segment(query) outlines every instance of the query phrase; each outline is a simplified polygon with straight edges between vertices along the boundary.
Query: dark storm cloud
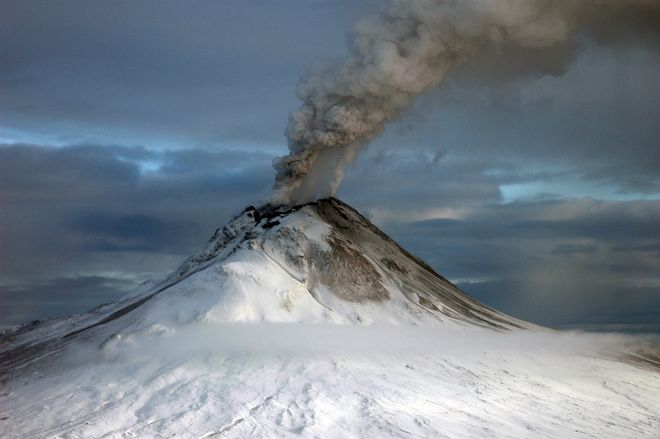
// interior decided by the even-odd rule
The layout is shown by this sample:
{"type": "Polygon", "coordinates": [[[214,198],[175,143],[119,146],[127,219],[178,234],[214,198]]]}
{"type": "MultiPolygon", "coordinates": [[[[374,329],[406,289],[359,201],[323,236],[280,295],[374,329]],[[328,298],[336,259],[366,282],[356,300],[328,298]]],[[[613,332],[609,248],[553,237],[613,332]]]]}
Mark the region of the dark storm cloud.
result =
{"type": "Polygon", "coordinates": [[[623,326],[612,330],[626,329],[632,325],[636,332],[657,332],[658,328],[657,324],[660,313],[660,289],[656,286],[649,287],[599,283],[595,285],[584,284],[579,290],[573,280],[564,283],[559,277],[552,285],[542,284],[535,287],[527,280],[512,279],[478,282],[459,282],[457,286],[485,303],[497,306],[512,315],[535,322],[555,326],[585,324],[601,325],[608,324],[618,324],[623,326]],[[580,294],[585,296],[582,300],[576,299],[580,294]],[[598,289],[598,293],[594,294],[593,289],[598,289]],[[530,288],[536,288],[530,293],[530,288]]]}
{"type": "MultiPolygon", "coordinates": [[[[404,119],[400,135],[412,146],[404,150],[390,144],[395,136],[384,138],[356,163],[339,195],[362,208],[387,232],[450,279],[459,282],[465,290],[491,305],[520,317],[547,324],[586,322],[650,323],[660,318],[660,256],[657,245],[660,241],[660,200],[605,201],[571,196],[581,184],[596,182],[616,192],[658,194],[652,189],[660,180],[660,167],[653,167],[659,153],[651,136],[658,130],[644,119],[604,128],[593,126],[593,137],[603,138],[602,130],[639,131],[623,146],[610,139],[606,145],[576,144],[574,149],[560,147],[557,133],[536,133],[527,141],[531,150],[517,150],[515,144],[488,144],[488,139],[504,137],[506,124],[498,124],[487,119],[505,120],[493,110],[485,114],[478,127],[463,131],[468,140],[485,145],[472,155],[456,150],[450,141],[439,141],[443,136],[428,136],[415,129],[407,131],[404,124],[417,122],[404,119]],[[502,188],[516,185],[556,186],[564,188],[564,195],[539,193],[514,203],[505,199],[502,188]]],[[[512,106],[508,117],[534,120],[520,107],[512,106]]],[[[642,108],[654,100],[633,108],[643,116],[642,108]]],[[[530,130],[543,127],[540,118],[530,130]]],[[[601,116],[608,111],[598,109],[601,116]]]]}
{"type": "Polygon", "coordinates": [[[114,301],[126,293],[127,289],[134,288],[134,282],[115,278],[110,278],[99,276],[77,276],[75,277],[59,277],[35,284],[12,286],[0,286],[0,302],[3,307],[3,316],[0,325],[14,325],[24,323],[33,319],[43,319],[59,317],[66,315],[85,312],[101,304],[114,301]]]}
{"type": "Polygon", "coordinates": [[[144,251],[179,252],[189,241],[188,233],[196,231],[198,225],[192,222],[174,222],[144,214],[137,214],[115,215],[102,210],[78,215],[71,226],[80,234],[84,244],[84,250],[107,252],[112,251],[144,251]]]}
{"type": "Polygon", "coordinates": [[[309,63],[340,52],[343,42],[343,32],[335,32],[357,8],[342,2],[343,8],[331,8],[324,2],[294,2],[287,7],[265,1],[196,2],[190,5],[175,1],[113,2],[74,1],[65,3],[8,1],[3,3],[0,21],[0,59],[4,60],[0,78],[3,125],[25,131],[60,136],[62,143],[81,140],[138,142],[155,139],[166,142],[213,144],[229,139],[283,144],[282,131],[287,112],[295,103],[295,79],[309,63]]]}
{"type": "Polygon", "coordinates": [[[271,177],[270,156],[256,153],[192,151],[174,151],[152,152],[139,148],[88,145],[56,148],[33,145],[2,145],[0,149],[0,198],[2,202],[2,269],[5,279],[24,274],[35,276],[52,274],[74,265],[82,270],[91,254],[122,251],[149,253],[170,253],[182,256],[203,242],[207,235],[238,211],[250,200],[257,201],[268,193],[271,177]]]}
{"type": "Polygon", "coordinates": [[[527,239],[563,236],[569,238],[581,237],[597,239],[607,238],[610,243],[631,243],[637,241],[645,242],[659,236],[658,221],[660,217],[660,205],[657,201],[607,202],[585,199],[579,200],[559,200],[539,202],[518,202],[510,203],[503,207],[484,208],[480,213],[480,227],[476,228],[464,221],[443,219],[420,222],[415,226],[418,231],[440,229],[444,230],[448,237],[455,233],[466,233],[465,227],[473,228],[474,238],[483,239],[494,237],[509,239],[514,238],[527,239]]]}
{"type": "Polygon", "coordinates": [[[551,254],[556,255],[562,255],[566,256],[578,254],[592,254],[596,253],[599,249],[598,245],[591,244],[577,244],[565,243],[556,245],[550,252],[551,254]]]}
{"type": "Polygon", "coordinates": [[[660,186],[660,128],[656,117],[660,103],[660,86],[657,80],[657,72],[660,68],[660,53],[655,46],[629,44],[607,48],[587,41],[582,43],[573,62],[565,66],[565,71],[532,76],[520,76],[511,71],[506,51],[492,53],[484,57],[475,57],[473,61],[450,74],[445,87],[419,99],[406,115],[370,146],[371,150],[413,151],[439,147],[449,156],[497,163],[505,161],[526,172],[568,173],[572,182],[604,186],[621,194],[642,195],[658,194],[660,186]],[[498,68],[496,61],[507,65],[498,68]]]}
{"type": "Polygon", "coordinates": [[[146,278],[162,276],[209,238],[212,232],[249,203],[258,203],[268,195],[272,177],[271,156],[254,152],[186,150],[153,152],[141,147],[82,145],[58,148],[38,145],[0,145],[0,271],[0,303],[3,309],[2,323],[6,324],[82,311],[105,301],[117,299],[146,278]]]}
{"type": "MultiPolygon", "coordinates": [[[[533,170],[515,157],[458,156],[444,153],[444,149],[419,142],[405,151],[392,152],[384,141],[382,150],[370,150],[371,157],[358,161],[339,195],[361,209],[395,239],[480,300],[519,317],[547,324],[587,322],[649,323],[660,318],[660,200],[605,201],[591,198],[578,198],[567,195],[537,193],[533,196],[513,202],[504,199],[501,188],[510,185],[545,185],[585,179],[584,174],[575,169],[533,170]]],[[[657,171],[636,176],[643,181],[655,181],[657,171]]],[[[599,167],[599,162],[578,161],[588,167],[599,167]]],[[[611,178],[621,183],[626,173],[611,178]]]]}
{"type": "Polygon", "coordinates": [[[657,249],[660,238],[660,201],[606,202],[588,199],[565,199],[561,200],[518,202],[480,207],[467,212],[464,218],[428,220],[406,225],[389,224],[386,228],[405,245],[450,278],[458,280],[463,288],[480,299],[520,317],[543,323],[609,322],[630,323],[652,323],[660,314],[660,254],[657,249]]]}
{"type": "MultiPolygon", "coordinates": [[[[480,299],[516,315],[543,323],[599,321],[649,321],[658,308],[657,274],[660,270],[660,201],[611,202],[543,196],[527,201],[503,203],[499,187],[504,184],[563,178],[562,174],[523,172],[512,162],[457,159],[445,156],[440,149],[402,155],[380,152],[376,168],[358,170],[347,183],[345,198],[366,213],[396,239],[480,299]]],[[[57,301],[56,310],[64,310],[68,300],[76,311],[81,310],[76,298],[82,288],[71,288],[68,294],[58,297],[63,279],[94,278],[114,287],[100,289],[100,298],[118,297],[149,275],[160,277],[206,240],[212,231],[247,204],[263,201],[269,192],[272,176],[269,155],[235,151],[213,152],[198,150],[152,152],[140,147],[96,146],[92,145],[58,148],[30,145],[7,145],[0,147],[3,279],[12,281],[3,287],[3,298],[15,319],[41,317],[42,302],[57,301]]],[[[92,303],[93,295],[80,300],[86,305],[92,303]]]]}
{"type": "Polygon", "coordinates": [[[374,148],[355,164],[355,169],[347,175],[344,186],[340,189],[339,196],[375,213],[374,219],[385,222],[392,217],[407,222],[417,220],[421,217],[432,217],[431,211],[438,209],[460,209],[490,203],[500,203],[503,199],[501,187],[505,185],[559,181],[575,175],[571,171],[559,170],[528,170],[514,160],[503,158],[483,158],[479,156],[447,156],[441,147],[423,147],[418,144],[404,151],[392,151],[387,148],[374,148]]]}

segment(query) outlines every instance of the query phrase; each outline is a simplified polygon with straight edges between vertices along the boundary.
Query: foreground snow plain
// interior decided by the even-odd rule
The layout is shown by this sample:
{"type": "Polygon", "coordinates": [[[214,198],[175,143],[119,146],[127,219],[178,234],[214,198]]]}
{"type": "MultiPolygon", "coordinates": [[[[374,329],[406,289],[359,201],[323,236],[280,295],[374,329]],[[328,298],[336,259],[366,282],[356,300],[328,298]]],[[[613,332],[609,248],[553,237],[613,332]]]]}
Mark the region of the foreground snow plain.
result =
{"type": "Polygon", "coordinates": [[[660,355],[657,348],[638,337],[557,332],[514,319],[475,301],[394,242],[353,209],[336,199],[327,199],[283,211],[249,208],[214,234],[206,246],[160,283],[145,286],[116,303],[105,305],[83,315],[29,325],[0,337],[0,438],[83,438],[244,437],[375,438],[393,437],[478,438],[660,438],[660,355]]]}
{"type": "Polygon", "coordinates": [[[381,438],[386,437],[500,438],[659,438],[660,429],[660,374],[657,369],[625,360],[625,355],[639,340],[623,336],[568,333],[494,332],[486,330],[445,330],[401,326],[359,327],[316,325],[232,325],[195,324],[172,332],[111,339],[102,349],[82,343],[50,356],[47,370],[38,367],[3,385],[1,433],[4,438],[64,437],[69,438],[228,437],[232,438],[261,437],[381,438]]]}

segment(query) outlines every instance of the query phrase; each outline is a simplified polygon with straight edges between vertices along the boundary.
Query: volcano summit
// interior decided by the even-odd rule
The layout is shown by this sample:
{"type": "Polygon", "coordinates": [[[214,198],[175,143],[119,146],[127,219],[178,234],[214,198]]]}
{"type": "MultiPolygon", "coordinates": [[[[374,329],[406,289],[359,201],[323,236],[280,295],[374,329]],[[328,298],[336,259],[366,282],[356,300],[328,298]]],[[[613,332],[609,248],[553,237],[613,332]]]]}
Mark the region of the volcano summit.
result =
{"type": "Polygon", "coordinates": [[[9,437],[389,437],[656,437],[660,427],[660,377],[655,349],[627,337],[556,333],[501,313],[475,301],[383,233],[351,207],[332,197],[293,207],[249,207],[214,234],[208,243],[159,284],[147,285],[114,304],[103,305],[83,315],[28,325],[3,335],[0,351],[0,370],[3,386],[0,432],[9,437]]]}

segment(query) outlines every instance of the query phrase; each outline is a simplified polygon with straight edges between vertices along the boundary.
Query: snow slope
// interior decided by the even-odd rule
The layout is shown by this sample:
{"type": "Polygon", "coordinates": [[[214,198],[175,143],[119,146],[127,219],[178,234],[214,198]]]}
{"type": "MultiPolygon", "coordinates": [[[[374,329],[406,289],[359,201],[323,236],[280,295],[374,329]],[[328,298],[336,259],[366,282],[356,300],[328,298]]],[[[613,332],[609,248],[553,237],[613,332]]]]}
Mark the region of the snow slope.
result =
{"type": "MultiPolygon", "coordinates": [[[[85,315],[33,325],[5,336],[0,342],[0,350],[8,351],[80,335],[87,337],[110,326],[113,331],[156,330],[199,321],[230,322],[384,323],[439,324],[446,326],[481,326],[499,329],[508,329],[532,326],[491,309],[469,297],[421,261],[403,249],[349,206],[332,197],[292,208],[280,209],[267,206],[259,210],[250,207],[214,234],[208,243],[163,281],[153,286],[146,286],[115,304],[100,307],[85,315]]],[[[0,367],[7,358],[0,353],[0,367]]]]}
{"type": "Polygon", "coordinates": [[[207,244],[160,284],[143,287],[117,303],[102,306],[85,315],[31,325],[3,336],[0,346],[0,437],[7,437],[404,437],[602,437],[660,438],[660,356],[656,348],[638,339],[619,336],[555,333],[509,317],[475,301],[395,243],[353,209],[336,199],[326,199],[293,208],[249,208],[216,233],[207,244]]]}
{"type": "Polygon", "coordinates": [[[382,438],[387,437],[514,438],[657,438],[660,431],[660,378],[658,370],[622,361],[616,356],[627,340],[602,336],[529,332],[499,333],[483,329],[465,330],[401,326],[377,327],[309,325],[223,325],[198,323],[163,334],[137,334],[111,339],[100,347],[95,340],[78,343],[3,385],[0,431],[3,438],[67,437],[72,438],[224,437],[229,438],[262,437],[382,438]]]}

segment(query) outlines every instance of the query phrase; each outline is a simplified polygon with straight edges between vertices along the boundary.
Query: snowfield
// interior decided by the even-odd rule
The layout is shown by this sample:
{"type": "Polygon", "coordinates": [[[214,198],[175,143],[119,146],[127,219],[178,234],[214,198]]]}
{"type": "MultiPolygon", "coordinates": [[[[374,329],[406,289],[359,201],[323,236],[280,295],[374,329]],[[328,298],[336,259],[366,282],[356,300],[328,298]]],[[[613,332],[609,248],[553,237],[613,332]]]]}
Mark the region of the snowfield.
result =
{"type": "Polygon", "coordinates": [[[227,437],[231,438],[262,437],[380,438],[385,437],[507,438],[657,438],[660,431],[660,374],[651,368],[622,361],[624,349],[635,339],[620,336],[561,333],[496,333],[485,330],[444,330],[415,327],[376,327],[288,325],[223,325],[201,324],[166,333],[113,338],[100,349],[93,343],[73,346],[48,359],[46,369],[37,368],[4,386],[2,401],[2,438],[64,437],[69,438],[227,437]]]}
{"type": "Polygon", "coordinates": [[[660,350],[641,337],[551,331],[513,318],[475,301],[387,237],[353,209],[333,198],[285,210],[249,208],[216,233],[207,244],[160,284],[146,285],[117,303],[101,306],[83,315],[29,325],[0,337],[0,438],[83,438],[244,437],[377,438],[389,437],[484,438],[660,438],[660,350]]]}

